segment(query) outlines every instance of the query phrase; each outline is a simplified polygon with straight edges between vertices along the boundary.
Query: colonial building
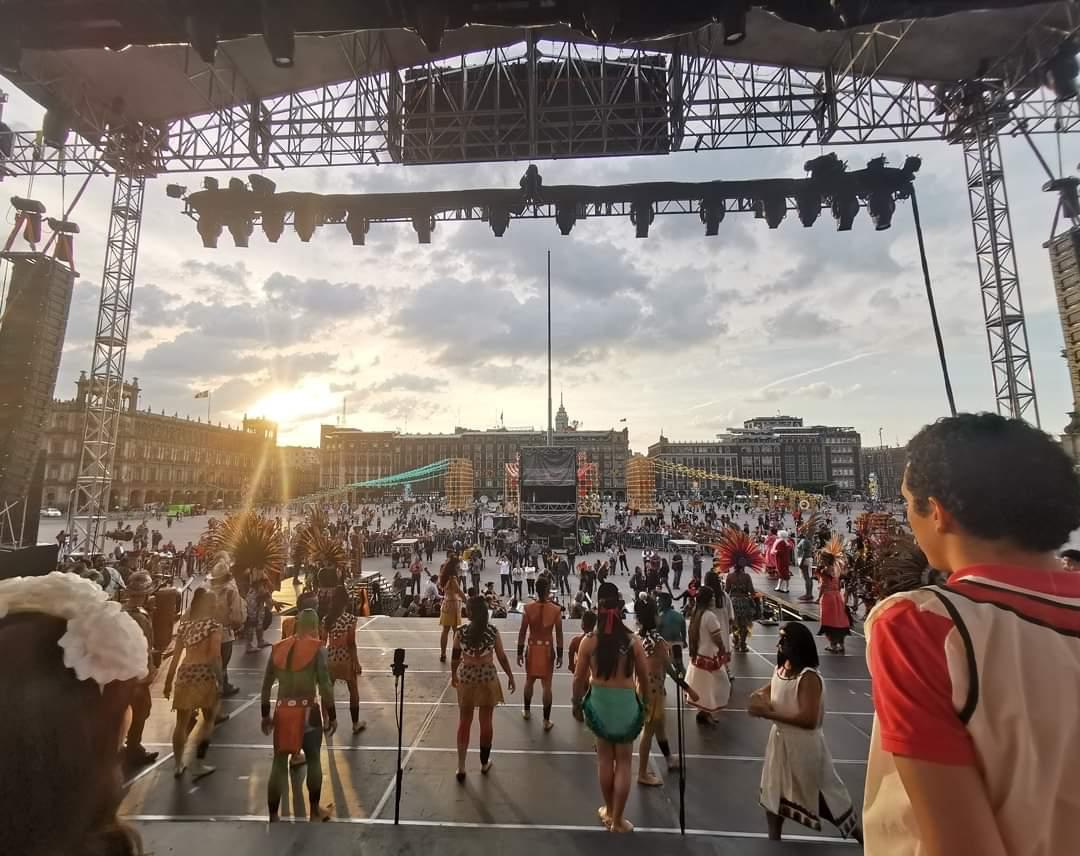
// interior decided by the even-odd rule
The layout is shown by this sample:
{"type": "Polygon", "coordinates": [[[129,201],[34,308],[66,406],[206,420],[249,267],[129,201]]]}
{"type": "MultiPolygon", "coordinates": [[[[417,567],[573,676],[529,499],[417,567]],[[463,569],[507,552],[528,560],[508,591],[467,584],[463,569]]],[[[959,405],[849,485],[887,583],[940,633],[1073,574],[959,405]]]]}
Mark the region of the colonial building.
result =
{"type": "MultiPolygon", "coordinates": [[[[123,386],[123,402],[110,502],[111,510],[137,510],[149,504],[202,504],[209,508],[238,506],[249,491],[258,503],[277,501],[273,474],[277,432],[277,424],[261,419],[244,419],[242,430],[184,418],[170,417],[138,408],[139,389],[137,377],[123,386]]],[[[66,509],[75,483],[84,428],[85,408],[89,382],[84,373],[77,382],[77,398],[54,402],[42,441],[47,456],[42,505],[66,509]]]]}
{"type": "MultiPolygon", "coordinates": [[[[753,418],[710,441],[672,441],[662,435],[648,450],[648,457],[664,462],[681,465],[726,477],[758,480],[807,490],[818,491],[834,488],[841,491],[858,491],[862,486],[859,434],[850,427],[804,426],[802,418],[786,416],[753,418]]],[[[701,481],[658,468],[656,478],[657,491],[691,492],[695,489],[715,490],[721,487],[720,481],[701,481]]]]}
{"type": "Polygon", "coordinates": [[[884,500],[893,500],[901,497],[901,488],[907,453],[906,446],[886,447],[864,447],[861,454],[862,462],[862,475],[865,481],[865,488],[868,495],[884,500]]]}
{"type": "Polygon", "coordinates": [[[275,467],[273,484],[277,486],[279,496],[284,500],[310,495],[318,491],[320,486],[320,452],[319,448],[296,446],[282,446],[275,450],[275,467]]]}
{"type": "MultiPolygon", "coordinates": [[[[501,428],[480,431],[459,427],[451,434],[402,434],[323,425],[320,434],[321,464],[320,487],[326,489],[379,478],[419,468],[449,458],[467,458],[473,462],[476,495],[498,496],[504,491],[505,464],[516,462],[521,447],[547,444],[546,432],[531,429],[501,428]]],[[[627,430],[586,431],[573,429],[566,419],[566,428],[553,433],[553,445],[575,447],[591,463],[596,463],[599,490],[621,499],[625,497],[625,465],[629,455],[627,430]]],[[[442,487],[434,476],[429,484],[418,482],[411,486],[416,493],[435,492],[442,487]]],[[[560,405],[560,426],[567,415],[560,405]]]]}

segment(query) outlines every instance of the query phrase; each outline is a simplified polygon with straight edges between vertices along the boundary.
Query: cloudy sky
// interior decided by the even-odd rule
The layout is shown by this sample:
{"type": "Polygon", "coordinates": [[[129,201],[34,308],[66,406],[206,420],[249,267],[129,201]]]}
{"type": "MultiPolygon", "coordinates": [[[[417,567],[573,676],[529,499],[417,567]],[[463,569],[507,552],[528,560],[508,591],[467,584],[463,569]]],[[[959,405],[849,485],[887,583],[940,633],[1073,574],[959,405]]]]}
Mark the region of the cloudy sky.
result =
{"type": "MultiPolygon", "coordinates": [[[[638,241],[628,220],[604,217],[579,222],[569,237],[561,237],[552,221],[514,222],[501,240],[482,223],[439,224],[431,245],[419,246],[409,225],[373,226],[366,247],[353,247],[343,226],[321,228],[306,246],[290,231],[274,246],[257,230],[248,249],[236,249],[226,231],[217,250],[204,250],[193,225],[164,191],[173,176],[148,183],[127,373],[140,379],[143,407],[206,419],[205,402],[192,399],[197,390],[212,389],[212,420],[238,424],[245,413],[277,419],[282,443],[318,445],[319,423],[336,421],[346,401],[348,425],[371,430],[451,431],[455,425],[491,428],[503,412],[506,426],[545,426],[545,250],[552,250],[555,396],[563,392],[570,417],[589,429],[607,429],[627,419],[632,449],[643,451],[662,431],[673,440],[705,439],[750,417],[784,412],[815,422],[856,426],[867,444],[905,442],[914,431],[946,410],[908,203],[900,204],[891,230],[877,234],[863,212],[850,233],[838,233],[826,214],[809,230],[791,216],[775,232],[748,215],[729,215],[716,238],[706,238],[697,217],[659,216],[648,239],[638,241]]],[[[942,143],[835,149],[855,169],[882,152],[897,166],[908,153],[925,159],[917,185],[957,405],[964,410],[994,409],[994,402],[960,150],[942,143]]],[[[1058,433],[1072,404],[1046,250],[1055,200],[1039,191],[1044,177],[1023,141],[1009,140],[1004,153],[1043,428],[1058,433]]],[[[539,162],[545,184],[801,176],[803,162],[822,150],[815,148],[684,154],[663,157],[539,162]]],[[[75,253],[81,277],[76,284],[56,397],[72,397],[78,371],[89,369],[112,182],[95,177],[73,216],[83,227],[75,253]]],[[[376,167],[267,173],[282,190],[353,192],[516,185],[525,163],[433,167],[376,167]]],[[[41,109],[0,79],[0,87],[11,94],[3,119],[18,131],[40,128],[41,109]]],[[[82,181],[37,178],[31,191],[57,216],[82,181]]],[[[1062,157],[1066,172],[1076,171],[1080,143],[1064,138],[1062,157]]],[[[7,180],[1,197],[28,194],[27,182],[7,180]]],[[[1054,164],[1058,156],[1052,136],[1038,141],[1054,164]]],[[[182,182],[197,189],[202,178],[188,175],[182,182]]]]}

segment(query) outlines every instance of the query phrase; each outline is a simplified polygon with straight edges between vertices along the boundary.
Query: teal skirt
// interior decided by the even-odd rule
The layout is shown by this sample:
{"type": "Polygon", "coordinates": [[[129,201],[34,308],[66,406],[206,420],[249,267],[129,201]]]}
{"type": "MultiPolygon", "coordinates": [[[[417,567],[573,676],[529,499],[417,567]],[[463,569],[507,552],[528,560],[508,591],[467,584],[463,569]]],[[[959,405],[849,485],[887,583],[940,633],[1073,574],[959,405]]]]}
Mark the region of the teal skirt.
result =
{"type": "Polygon", "coordinates": [[[594,685],[590,688],[583,702],[582,709],[586,724],[596,737],[610,743],[617,744],[632,743],[641,732],[645,718],[645,710],[635,690],[627,688],[614,688],[594,685]]]}

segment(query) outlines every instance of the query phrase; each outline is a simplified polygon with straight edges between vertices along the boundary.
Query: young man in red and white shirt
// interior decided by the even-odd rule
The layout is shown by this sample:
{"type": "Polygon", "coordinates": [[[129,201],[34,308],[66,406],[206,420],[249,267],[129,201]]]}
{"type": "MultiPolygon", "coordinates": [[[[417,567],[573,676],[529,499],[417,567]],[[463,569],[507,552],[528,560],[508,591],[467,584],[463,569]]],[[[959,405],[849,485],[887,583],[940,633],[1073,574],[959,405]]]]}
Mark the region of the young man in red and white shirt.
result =
{"type": "Polygon", "coordinates": [[[923,428],[909,444],[903,488],[911,528],[931,567],[949,575],[946,584],[894,595],[879,604],[867,621],[868,656],[876,711],[865,790],[864,827],[867,856],[1051,856],[1080,852],[1080,804],[1076,800],[1075,779],[1080,751],[1080,574],[1065,573],[1055,552],[1080,524],[1080,483],[1066,453],[1051,438],[1026,423],[990,414],[963,414],[923,428]]]}

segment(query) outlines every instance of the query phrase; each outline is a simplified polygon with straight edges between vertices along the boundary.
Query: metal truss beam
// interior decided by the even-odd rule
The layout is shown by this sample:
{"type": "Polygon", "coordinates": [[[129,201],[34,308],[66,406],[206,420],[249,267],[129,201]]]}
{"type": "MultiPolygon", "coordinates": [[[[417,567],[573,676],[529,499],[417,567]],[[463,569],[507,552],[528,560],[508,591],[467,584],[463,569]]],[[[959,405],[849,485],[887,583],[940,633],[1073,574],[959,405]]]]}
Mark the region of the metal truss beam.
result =
{"type": "Polygon", "coordinates": [[[998,412],[1012,417],[1032,419],[1038,427],[1040,422],[1007,196],[998,135],[988,121],[974,125],[962,141],[972,223],[984,317],[998,412]]]}
{"type": "MultiPolygon", "coordinates": [[[[357,34],[347,52],[358,77],[340,84],[258,100],[249,99],[247,83],[227,63],[210,73],[193,62],[189,78],[207,104],[207,112],[156,129],[155,161],[158,173],[361,165],[391,162],[473,162],[825,144],[888,143],[949,138],[951,122],[931,84],[883,79],[889,57],[913,25],[902,20],[853,35],[826,70],[814,71],[709,58],[692,35],[665,43],[668,53],[533,40],[456,59],[367,76],[362,69],[389,53],[377,34],[357,34]]],[[[1075,130],[1080,123],[1080,110],[1075,100],[1060,104],[1030,81],[1045,52],[1033,56],[1021,53],[993,84],[995,95],[1034,133],[1075,130]]],[[[0,175],[69,174],[115,168],[106,145],[77,139],[60,151],[44,150],[34,134],[12,134],[12,154],[0,166],[0,175]]]]}
{"type": "Polygon", "coordinates": [[[145,186],[145,175],[120,172],[116,176],[110,216],[100,302],[85,414],[83,441],[73,500],[69,507],[68,527],[74,536],[75,549],[89,554],[103,552],[122,404],[123,385],[145,186]]]}

